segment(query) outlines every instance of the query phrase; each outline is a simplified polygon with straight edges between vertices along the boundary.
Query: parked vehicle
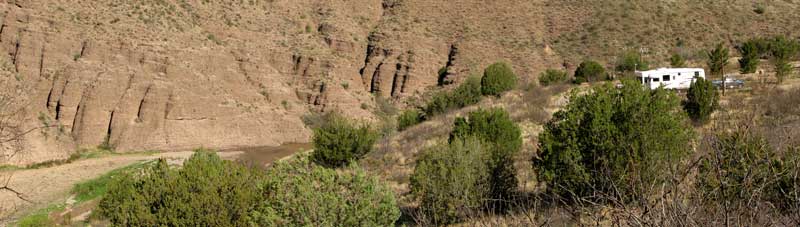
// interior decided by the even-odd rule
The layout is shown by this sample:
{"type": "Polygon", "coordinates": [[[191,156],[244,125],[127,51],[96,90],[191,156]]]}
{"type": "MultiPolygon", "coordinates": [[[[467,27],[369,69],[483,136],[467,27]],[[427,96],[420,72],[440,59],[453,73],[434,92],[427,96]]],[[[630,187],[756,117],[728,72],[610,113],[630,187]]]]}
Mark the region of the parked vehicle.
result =
{"type": "MultiPolygon", "coordinates": [[[[744,87],[744,81],[740,79],[736,79],[732,77],[728,76],[726,76],[724,80],[724,86],[727,88],[740,88],[744,87]]],[[[721,89],[723,85],[723,80],[712,80],[712,83],[716,88],[721,89]]]]}
{"type": "Polygon", "coordinates": [[[695,80],[695,78],[705,78],[705,71],[701,68],[660,68],[655,70],[643,71],[637,71],[636,76],[639,81],[647,87],[651,89],[655,89],[662,86],[667,89],[688,89],[695,80]]]}

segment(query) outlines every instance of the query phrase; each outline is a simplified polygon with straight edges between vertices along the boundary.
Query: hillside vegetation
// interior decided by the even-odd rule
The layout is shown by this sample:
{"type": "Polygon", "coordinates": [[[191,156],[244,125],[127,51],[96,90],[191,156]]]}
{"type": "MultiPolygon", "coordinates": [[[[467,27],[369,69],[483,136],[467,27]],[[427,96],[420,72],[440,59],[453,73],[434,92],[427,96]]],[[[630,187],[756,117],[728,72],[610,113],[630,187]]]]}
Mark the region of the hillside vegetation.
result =
{"type": "Polygon", "coordinates": [[[0,162],[21,165],[68,157],[65,147],[92,148],[103,144],[121,151],[144,150],[189,150],[202,145],[221,149],[252,146],[273,146],[288,142],[311,142],[312,131],[299,118],[317,111],[335,111],[376,121],[374,95],[405,106],[435,90],[451,89],[496,62],[506,62],[516,73],[518,86],[534,81],[548,68],[573,72],[584,60],[594,60],[615,76],[611,69],[631,69],[631,58],[652,68],[668,65],[670,57],[678,56],[694,67],[704,63],[704,50],[722,42],[731,48],[754,36],[796,38],[800,29],[797,1],[696,1],[690,0],[648,1],[463,0],[449,1],[397,0],[326,1],[317,0],[185,1],[53,1],[35,0],[1,4],[4,30],[0,34],[0,46],[10,54],[0,57],[7,78],[17,83],[25,109],[19,120],[26,128],[48,124],[48,130],[25,137],[28,154],[0,162]]]}
{"type": "MultiPolygon", "coordinates": [[[[29,1],[3,4],[0,44],[10,54],[0,56],[0,179],[13,179],[15,165],[72,163],[72,151],[94,147],[116,152],[151,150],[188,150],[208,146],[214,150],[308,142],[314,149],[263,166],[223,158],[202,148],[185,161],[175,163],[165,159],[117,171],[75,187],[73,194],[92,215],[74,219],[58,205],[33,212],[16,224],[109,224],[115,226],[539,226],[539,225],[716,226],[800,226],[800,1],[362,0],[362,1],[285,0],[29,1]],[[687,91],[649,90],[632,78],[634,71],[669,66],[706,68],[707,78],[698,80],[687,91]],[[732,74],[746,83],[739,88],[720,87],[716,80],[732,74]]],[[[0,192],[14,192],[8,184],[0,192]]]]}

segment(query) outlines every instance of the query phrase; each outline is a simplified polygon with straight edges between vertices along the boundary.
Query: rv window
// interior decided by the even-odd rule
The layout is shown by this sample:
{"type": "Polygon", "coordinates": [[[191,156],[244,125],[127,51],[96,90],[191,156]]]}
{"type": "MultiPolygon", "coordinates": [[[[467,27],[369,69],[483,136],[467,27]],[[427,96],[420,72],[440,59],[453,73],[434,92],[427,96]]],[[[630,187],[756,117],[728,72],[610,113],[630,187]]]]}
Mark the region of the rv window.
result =
{"type": "Polygon", "coordinates": [[[670,75],[664,75],[663,77],[663,81],[670,81],[670,75]]]}
{"type": "Polygon", "coordinates": [[[658,82],[661,80],[658,78],[653,78],[652,81],[654,82],[658,82]]]}
{"type": "Polygon", "coordinates": [[[695,73],[695,77],[699,77],[700,76],[700,72],[696,71],[695,73]]]}

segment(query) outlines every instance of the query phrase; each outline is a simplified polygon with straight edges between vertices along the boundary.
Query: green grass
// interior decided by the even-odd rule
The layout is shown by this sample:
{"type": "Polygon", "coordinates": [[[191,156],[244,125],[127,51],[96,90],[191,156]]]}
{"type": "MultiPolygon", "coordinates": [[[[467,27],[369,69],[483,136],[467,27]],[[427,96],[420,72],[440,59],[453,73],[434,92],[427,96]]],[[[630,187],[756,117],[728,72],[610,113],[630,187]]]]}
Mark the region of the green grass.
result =
{"type": "Polygon", "coordinates": [[[17,166],[13,165],[9,165],[5,164],[4,165],[0,165],[0,172],[5,171],[10,171],[23,169],[24,168],[17,166]]]}
{"type": "Polygon", "coordinates": [[[147,162],[143,162],[137,163],[118,169],[109,172],[99,177],[83,182],[77,184],[72,188],[71,193],[75,195],[76,204],[78,204],[101,197],[106,194],[108,184],[114,179],[126,173],[140,169],[149,164],[154,163],[152,160],[147,162]]]}
{"type": "Polygon", "coordinates": [[[22,227],[43,227],[54,226],[55,223],[52,222],[49,217],[49,214],[55,211],[63,210],[66,206],[63,204],[52,204],[45,208],[38,210],[34,212],[29,215],[22,218],[17,222],[17,226],[22,227]]]}
{"type": "Polygon", "coordinates": [[[67,159],[53,160],[48,161],[44,162],[31,164],[25,167],[27,169],[35,169],[51,167],[71,163],[80,160],[95,158],[103,157],[115,154],[113,151],[104,149],[81,149],[70,155],[67,159]]]}

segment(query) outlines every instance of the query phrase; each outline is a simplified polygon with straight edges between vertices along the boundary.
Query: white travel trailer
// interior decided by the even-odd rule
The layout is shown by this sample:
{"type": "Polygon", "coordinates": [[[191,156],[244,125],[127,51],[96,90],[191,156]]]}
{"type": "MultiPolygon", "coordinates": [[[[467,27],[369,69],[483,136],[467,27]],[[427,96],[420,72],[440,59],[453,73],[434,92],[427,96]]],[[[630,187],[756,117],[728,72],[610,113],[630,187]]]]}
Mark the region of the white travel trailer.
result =
{"type": "Polygon", "coordinates": [[[636,76],[639,81],[647,87],[651,89],[655,89],[662,86],[667,89],[688,89],[692,83],[694,83],[696,77],[703,78],[705,79],[705,71],[701,68],[660,68],[655,70],[643,71],[637,71],[636,76]]]}

